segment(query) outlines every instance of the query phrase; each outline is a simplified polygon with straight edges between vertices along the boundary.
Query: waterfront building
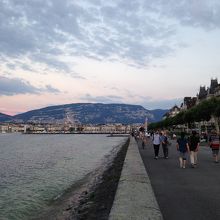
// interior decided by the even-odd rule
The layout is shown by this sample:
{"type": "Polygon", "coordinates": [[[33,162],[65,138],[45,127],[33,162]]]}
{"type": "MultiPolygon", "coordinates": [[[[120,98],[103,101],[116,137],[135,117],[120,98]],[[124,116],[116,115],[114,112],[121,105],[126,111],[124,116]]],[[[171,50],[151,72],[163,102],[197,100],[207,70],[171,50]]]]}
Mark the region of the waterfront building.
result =
{"type": "Polygon", "coordinates": [[[0,125],[0,133],[19,133],[17,132],[23,133],[25,130],[25,125],[23,124],[16,124],[10,123],[4,124],[5,123],[1,124],[0,125]]]}
{"type": "Polygon", "coordinates": [[[47,125],[46,126],[46,131],[49,133],[58,133],[62,131],[64,127],[63,127],[62,123],[61,125],[59,124],[49,124],[47,125]]]}
{"type": "Polygon", "coordinates": [[[220,84],[215,88],[214,95],[216,97],[220,97],[220,84]]]}
{"type": "Polygon", "coordinates": [[[196,105],[197,99],[197,97],[184,97],[183,103],[181,105],[181,110],[187,110],[191,108],[196,105]]]}
{"type": "Polygon", "coordinates": [[[9,131],[9,125],[1,124],[0,127],[0,133],[8,133],[9,131]]]}
{"type": "Polygon", "coordinates": [[[10,132],[15,133],[20,133],[18,132],[23,133],[25,130],[25,125],[17,124],[15,125],[11,125],[10,128],[10,132]]]}
{"type": "Polygon", "coordinates": [[[129,133],[130,131],[130,126],[121,124],[119,123],[115,124],[111,124],[101,125],[100,127],[100,131],[104,133],[129,133]]]}
{"type": "Polygon", "coordinates": [[[181,110],[181,108],[176,105],[174,105],[167,113],[163,115],[163,119],[164,119],[176,116],[181,110]]]}
{"type": "Polygon", "coordinates": [[[202,101],[206,99],[207,98],[208,90],[207,88],[206,90],[206,86],[200,86],[200,89],[198,94],[197,95],[197,104],[202,101]]]}
{"type": "Polygon", "coordinates": [[[219,97],[220,95],[220,84],[218,84],[218,79],[216,78],[212,78],[210,83],[210,87],[205,88],[207,87],[205,86],[200,86],[200,89],[198,94],[197,95],[197,104],[206,99],[209,99],[213,97],[219,97]]]}
{"type": "Polygon", "coordinates": [[[214,96],[215,90],[218,86],[218,81],[216,77],[215,79],[211,79],[211,83],[209,88],[208,91],[208,96],[210,97],[214,96]]]}
{"type": "Polygon", "coordinates": [[[32,126],[33,127],[29,130],[32,131],[34,133],[45,133],[46,131],[46,130],[45,126],[41,125],[36,125],[32,126]]]}
{"type": "MultiPolygon", "coordinates": [[[[213,97],[220,97],[220,85],[217,78],[212,78],[210,83],[210,87],[207,87],[203,85],[201,86],[200,87],[199,91],[196,97],[184,97],[183,102],[180,107],[180,108],[176,105],[169,110],[163,117],[163,121],[167,118],[173,117],[177,115],[179,112],[188,110],[189,109],[200,103],[205,100],[209,99],[213,97]]],[[[205,121],[197,122],[194,123],[195,128],[199,130],[199,132],[203,131],[207,133],[207,131],[210,131],[214,126],[218,132],[219,130],[219,125],[218,127],[219,122],[217,118],[213,116],[209,121],[205,121]]],[[[188,125],[178,125],[177,127],[180,129],[187,129],[188,131],[188,125]]]]}
{"type": "Polygon", "coordinates": [[[99,126],[95,126],[95,125],[90,124],[88,125],[84,125],[83,128],[84,132],[92,133],[96,133],[100,132],[100,127],[99,126]]]}

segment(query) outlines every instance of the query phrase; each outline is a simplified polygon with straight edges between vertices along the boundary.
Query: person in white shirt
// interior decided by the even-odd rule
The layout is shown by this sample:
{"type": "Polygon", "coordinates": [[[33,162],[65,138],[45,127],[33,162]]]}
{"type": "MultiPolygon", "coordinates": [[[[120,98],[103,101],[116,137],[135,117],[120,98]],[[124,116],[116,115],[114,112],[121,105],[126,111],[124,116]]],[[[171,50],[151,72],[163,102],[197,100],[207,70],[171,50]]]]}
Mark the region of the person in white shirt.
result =
{"type": "Polygon", "coordinates": [[[153,134],[152,137],[153,144],[154,148],[155,157],[153,158],[158,159],[160,145],[161,141],[159,131],[155,131],[157,132],[153,134]]]}

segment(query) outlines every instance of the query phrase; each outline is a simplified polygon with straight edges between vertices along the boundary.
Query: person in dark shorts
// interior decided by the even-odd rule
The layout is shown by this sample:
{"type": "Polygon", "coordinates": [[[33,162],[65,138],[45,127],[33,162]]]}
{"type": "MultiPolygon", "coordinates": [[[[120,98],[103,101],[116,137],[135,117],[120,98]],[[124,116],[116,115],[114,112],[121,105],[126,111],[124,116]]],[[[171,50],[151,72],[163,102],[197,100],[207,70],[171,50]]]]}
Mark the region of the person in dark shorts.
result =
{"type": "Polygon", "coordinates": [[[210,147],[212,150],[213,159],[215,163],[218,163],[219,161],[219,155],[218,157],[219,153],[220,141],[220,137],[217,133],[216,131],[212,131],[212,132],[209,139],[209,143],[210,147]]]}
{"type": "Polygon", "coordinates": [[[177,149],[179,152],[179,158],[180,168],[185,168],[186,166],[186,159],[187,153],[189,150],[188,142],[186,138],[185,137],[185,133],[183,132],[181,132],[181,134],[180,138],[177,139],[177,149]]]}

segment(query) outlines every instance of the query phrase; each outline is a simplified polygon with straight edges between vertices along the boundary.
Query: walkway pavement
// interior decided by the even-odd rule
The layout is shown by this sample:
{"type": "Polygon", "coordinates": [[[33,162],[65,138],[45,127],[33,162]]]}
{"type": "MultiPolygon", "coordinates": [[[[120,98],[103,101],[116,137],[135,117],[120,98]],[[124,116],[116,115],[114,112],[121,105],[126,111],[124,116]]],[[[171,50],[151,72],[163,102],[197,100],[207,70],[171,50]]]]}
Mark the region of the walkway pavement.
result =
{"type": "Polygon", "coordinates": [[[190,168],[189,163],[187,169],[180,169],[178,161],[178,153],[176,150],[175,142],[172,141],[172,145],[169,148],[169,159],[163,159],[162,147],[160,147],[160,156],[158,160],[154,160],[154,152],[154,150],[150,140],[145,149],[142,149],[141,143],[138,144],[140,153],[151,181],[152,186],[164,218],[164,220],[220,220],[220,163],[216,164],[212,162],[212,157],[210,148],[201,146],[198,157],[199,163],[197,168],[190,168]]]}
{"type": "Polygon", "coordinates": [[[119,182],[112,209],[108,220],[163,220],[163,218],[155,197],[149,178],[147,174],[142,160],[137,147],[137,144],[134,138],[130,138],[130,142],[124,163],[119,182]]]}

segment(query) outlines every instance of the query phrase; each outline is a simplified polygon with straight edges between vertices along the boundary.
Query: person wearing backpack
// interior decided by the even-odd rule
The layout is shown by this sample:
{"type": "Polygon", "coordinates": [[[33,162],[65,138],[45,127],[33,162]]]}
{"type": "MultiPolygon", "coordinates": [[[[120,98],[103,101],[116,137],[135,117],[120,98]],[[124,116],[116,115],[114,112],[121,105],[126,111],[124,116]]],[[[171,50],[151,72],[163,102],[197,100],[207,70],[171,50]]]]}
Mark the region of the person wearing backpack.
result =
{"type": "Polygon", "coordinates": [[[168,139],[165,131],[164,130],[161,134],[160,138],[162,145],[164,157],[166,159],[168,159],[168,139]]]}
{"type": "Polygon", "coordinates": [[[218,163],[219,161],[219,155],[218,157],[219,153],[220,141],[220,137],[217,133],[216,131],[212,131],[212,132],[209,139],[209,143],[210,147],[212,150],[213,159],[215,163],[218,163]]]}
{"type": "Polygon", "coordinates": [[[179,158],[180,168],[186,168],[186,157],[187,153],[189,150],[188,142],[186,138],[185,137],[185,133],[183,132],[181,132],[180,138],[177,139],[177,149],[179,152],[179,158]]]}
{"type": "Polygon", "coordinates": [[[199,146],[200,141],[195,130],[193,130],[191,135],[190,136],[188,140],[188,143],[190,151],[190,157],[191,167],[194,168],[195,166],[196,164],[197,166],[198,161],[197,157],[199,146]]]}

